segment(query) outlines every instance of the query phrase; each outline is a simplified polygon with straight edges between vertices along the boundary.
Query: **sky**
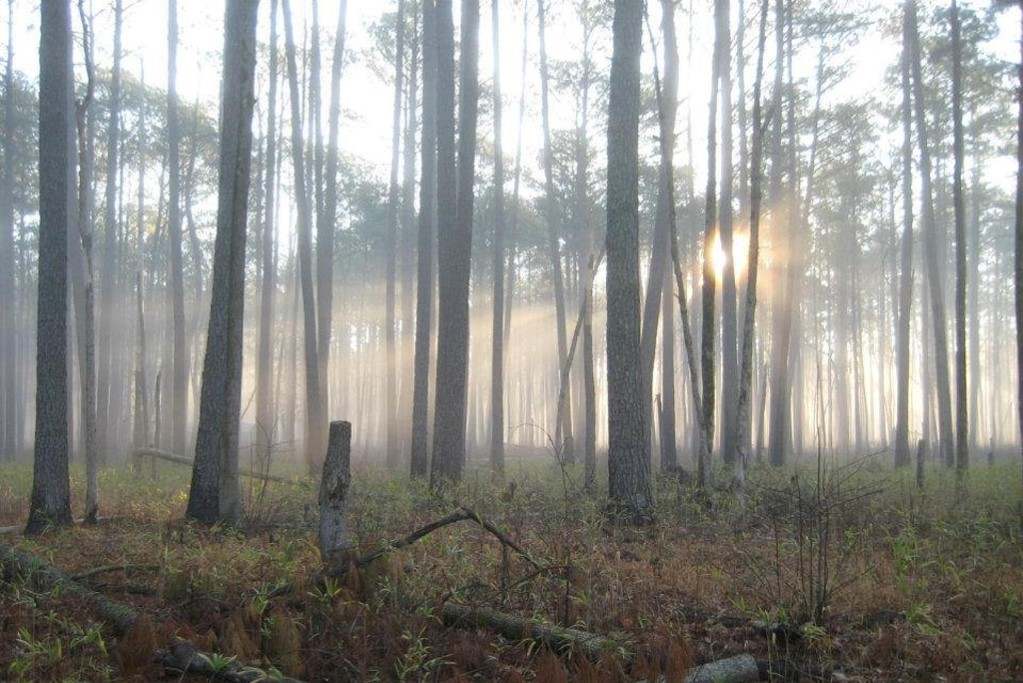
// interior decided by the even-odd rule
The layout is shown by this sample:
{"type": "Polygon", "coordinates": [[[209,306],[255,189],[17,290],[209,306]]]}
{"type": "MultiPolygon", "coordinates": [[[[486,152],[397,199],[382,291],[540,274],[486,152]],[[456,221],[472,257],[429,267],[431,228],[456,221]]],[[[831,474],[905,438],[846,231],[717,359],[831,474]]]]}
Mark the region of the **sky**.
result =
{"type": "MultiPolygon", "coordinates": [[[[347,49],[351,59],[344,72],[341,97],[345,116],[340,139],[341,150],[367,160],[382,181],[386,178],[390,155],[392,89],[366,65],[374,46],[367,29],[385,11],[394,11],[396,1],[348,0],[347,49]]],[[[178,0],[180,39],[177,90],[184,101],[202,100],[214,111],[219,97],[223,2],[178,0]]],[[[680,57],[683,71],[680,80],[679,132],[683,131],[688,106],[693,116],[694,150],[705,150],[706,113],[710,79],[709,61],[713,37],[710,0],[679,0],[678,21],[680,57]],[[686,68],[689,8],[694,12],[692,65],[686,68]]],[[[144,65],[146,82],[164,88],[167,81],[166,0],[125,0],[124,68],[138,76],[144,65]]],[[[850,70],[839,95],[844,98],[875,95],[886,68],[897,59],[899,46],[883,32],[875,20],[855,45],[847,45],[837,59],[848,61],[850,70]]],[[[509,154],[515,147],[517,102],[521,88],[520,66],[523,38],[521,1],[501,0],[502,24],[502,79],[506,104],[504,145],[509,154]]],[[[33,78],[38,71],[38,3],[33,0],[14,0],[15,68],[33,78]]],[[[541,147],[535,1],[529,0],[530,20],[529,51],[533,62],[527,72],[527,118],[524,128],[524,160],[537,159],[541,147]]],[[[567,1],[551,0],[548,21],[548,51],[551,61],[577,59],[580,53],[581,32],[567,1]]],[[[95,17],[96,63],[102,67],[112,64],[112,0],[85,0],[95,17]]],[[[1017,12],[1013,10],[1001,13],[1002,34],[990,48],[1007,60],[1018,60],[1017,35],[1019,28],[1017,12]]],[[[492,77],[490,3],[485,0],[481,3],[480,79],[488,83],[492,77]]],[[[893,0],[850,0],[844,9],[859,11],[876,20],[889,16],[902,4],[893,0]]],[[[573,104],[570,93],[552,92],[552,121],[554,128],[573,126],[573,104]]],[[[320,0],[320,22],[332,39],[339,0],[320,0]]],[[[298,34],[307,21],[309,0],[291,0],[295,29],[298,34]]],[[[260,40],[269,40],[269,0],[261,1],[260,40]]],[[[811,58],[796,61],[796,74],[812,81],[815,64],[811,58]]],[[[755,24],[747,29],[749,72],[747,86],[751,91],[755,24]]],[[[1002,182],[1008,182],[1013,170],[1004,164],[992,170],[1002,182]]],[[[649,2],[651,27],[659,26],[659,2],[649,2]]],[[[653,61],[648,43],[644,46],[644,71],[652,73],[653,61]]],[[[596,57],[597,68],[607,68],[608,53],[596,57]]],[[[491,135],[489,119],[481,121],[481,135],[491,135]]],[[[324,41],[324,60],[330,57],[332,43],[324,41]]],[[[592,142],[600,150],[604,143],[595,132],[592,142]]],[[[964,6],[980,8],[986,3],[964,2],[964,6]]],[[[738,1],[733,0],[733,15],[737,15],[738,1]]],[[[459,3],[454,2],[457,26],[459,3]]],[[[75,62],[81,62],[80,50],[76,51],[75,62]]],[[[76,31],[80,24],[74,11],[76,31]]]]}

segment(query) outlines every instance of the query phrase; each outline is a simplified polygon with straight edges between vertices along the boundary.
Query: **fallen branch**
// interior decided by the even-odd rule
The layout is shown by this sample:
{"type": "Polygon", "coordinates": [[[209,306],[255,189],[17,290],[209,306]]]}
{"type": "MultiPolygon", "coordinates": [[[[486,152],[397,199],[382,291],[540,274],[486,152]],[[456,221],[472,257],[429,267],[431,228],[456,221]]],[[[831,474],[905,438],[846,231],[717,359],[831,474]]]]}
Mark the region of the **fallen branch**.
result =
{"type": "MultiPolygon", "coordinates": [[[[148,457],[191,467],[194,464],[193,459],[158,449],[148,448],[141,448],[133,451],[132,456],[134,460],[140,463],[143,457],[148,457]]],[[[289,484],[298,484],[305,483],[298,479],[282,477],[254,471],[247,469],[239,469],[239,474],[251,478],[267,481],[289,484]]]]}
{"type": "MultiPolygon", "coordinates": [[[[554,651],[562,654],[573,651],[580,651],[593,660],[598,660],[605,651],[624,647],[621,643],[602,636],[578,629],[552,626],[506,613],[499,612],[485,608],[474,608],[447,602],[441,609],[442,620],[449,625],[464,628],[484,627],[494,630],[510,640],[531,640],[548,646],[554,651]]],[[[626,659],[631,659],[631,651],[625,647],[626,659]]]]}
{"type": "Polygon", "coordinates": [[[519,545],[491,523],[481,517],[473,509],[460,505],[457,510],[420,528],[403,538],[388,543],[385,547],[356,559],[355,565],[360,568],[368,565],[386,553],[409,546],[437,530],[446,526],[460,522],[470,520],[475,522],[498,539],[500,542],[538,570],[543,569],[543,565],[536,561],[519,545]]]}
{"type": "MultiPolygon", "coordinates": [[[[498,539],[503,544],[540,572],[549,569],[534,559],[519,545],[491,523],[481,517],[472,509],[460,505],[457,510],[420,528],[400,539],[387,542],[383,547],[357,558],[353,562],[338,565],[329,575],[333,578],[344,576],[351,568],[362,569],[388,553],[411,545],[437,530],[456,523],[469,520],[475,522],[498,539]]],[[[276,588],[267,595],[271,598],[278,597],[292,593],[295,587],[293,583],[287,583],[276,588]]]]}

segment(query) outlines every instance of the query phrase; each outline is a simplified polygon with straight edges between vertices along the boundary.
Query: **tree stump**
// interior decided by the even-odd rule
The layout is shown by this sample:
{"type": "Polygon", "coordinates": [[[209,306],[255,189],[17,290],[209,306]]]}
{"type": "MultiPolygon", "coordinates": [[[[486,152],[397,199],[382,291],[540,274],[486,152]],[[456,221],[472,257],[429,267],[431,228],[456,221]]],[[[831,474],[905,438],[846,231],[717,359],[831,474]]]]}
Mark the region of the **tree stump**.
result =
{"type": "Polygon", "coordinates": [[[346,421],[330,422],[328,447],[324,463],[319,495],[319,547],[324,568],[329,574],[331,570],[336,570],[344,560],[344,555],[351,546],[346,521],[347,497],[351,482],[350,466],[351,444],[351,423],[346,421]]]}

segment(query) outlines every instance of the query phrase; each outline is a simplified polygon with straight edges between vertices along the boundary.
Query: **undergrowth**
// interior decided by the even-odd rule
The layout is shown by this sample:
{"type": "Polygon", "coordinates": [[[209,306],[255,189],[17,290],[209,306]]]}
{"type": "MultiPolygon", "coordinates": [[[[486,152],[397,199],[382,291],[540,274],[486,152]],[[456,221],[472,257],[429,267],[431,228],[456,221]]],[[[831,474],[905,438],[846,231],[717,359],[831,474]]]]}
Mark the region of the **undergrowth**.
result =
{"type": "MultiPolygon", "coordinates": [[[[604,501],[585,492],[582,468],[551,461],[515,463],[503,481],[483,469],[468,469],[463,486],[434,495],[424,485],[365,467],[356,467],[349,516],[355,555],[366,554],[461,506],[469,507],[525,549],[541,570],[518,557],[474,523],[454,524],[340,579],[321,581],[315,538],[316,486],[302,480],[246,486],[246,527],[205,529],[183,521],[188,471],[161,463],[152,471],[102,470],[102,524],[63,530],[31,540],[6,537],[72,576],[105,565],[116,567],[81,581],[146,616],[145,632],[118,641],[82,606],[58,594],[38,594],[16,579],[5,577],[0,596],[0,680],[150,680],[156,673],[146,658],[128,655],[181,639],[264,671],[315,680],[392,681],[512,681],[680,679],[690,664],[745,651],[773,662],[778,673],[793,679],[829,679],[832,671],[869,680],[1007,679],[1023,676],[1023,548],[1016,515],[1014,466],[971,469],[962,495],[951,472],[929,469],[926,487],[919,491],[910,472],[891,472],[868,460],[852,468],[832,464],[782,471],[752,469],[741,505],[732,490],[697,492],[684,476],[659,476],[655,484],[656,521],[647,527],[616,526],[604,517],[604,501]],[[439,617],[444,601],[487,607],[544,623],[590,630],[619,644],[599,662],[556,656],[529,642],[510,641],[488,631],[446,628],[439,617]]],[[[0,480],[0,525],[23,522],[30,481],[27,467],[4,466],[0,480]]],[[[83,473],[73,468],[74,509],[82,508],[83,473]]]]}

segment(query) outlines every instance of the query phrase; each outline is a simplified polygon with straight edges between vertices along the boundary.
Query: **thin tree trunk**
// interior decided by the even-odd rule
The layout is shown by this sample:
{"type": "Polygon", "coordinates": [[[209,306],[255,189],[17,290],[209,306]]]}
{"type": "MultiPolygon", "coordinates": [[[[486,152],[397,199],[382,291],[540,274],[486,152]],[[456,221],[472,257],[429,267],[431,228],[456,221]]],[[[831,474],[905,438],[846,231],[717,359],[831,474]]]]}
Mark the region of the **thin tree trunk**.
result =
{"type": "Polygon", "coordinates": [[[910,36],[912,47],[912,72],[918,141],[920,152],[922,210],[924,237],[924,252],[932,312],[931,319],[934,335],[935,378],[937,383],[938,403],[939,443],[943,461],[948,466],[952,466],[954,458],[954,444],[948,361],[948,347],[942,275],[937,252],[939,239],[931,184],[932,168],[928,138],[927,117],[923,94],[919,38],[917,28],[917,9],[915,0],[907,2],[907,19],[910,23],[910,36]]]}
{"type": "Polygon", "coordinates": [[[903,218],[898,322],[897,377],[897,410],[895,444],[895,466],[900,467],[908,466],[911,461],[909,438],[909,377],[910,355],[910,327],[912,311],[913,261],[912,122],[910,76],[911,43],[908,22],[904,22],[903,33],[903,49],[900,67],[903,96],[901,111],[903,139],[902,148],[902,174],[903,218]]]}
{"type": "Polygon", "coordinates": [[[758,54],[753,96],[753,124],[750,169],[750,235],[747,262],[748,273],[743,325],[742,352],[740,358],[737,416],[736,451],[734,455],[735,480],[740,490],[745,485],[745,474],[748,457],[747,446],[750,441],[749,429],[751,424],[753,354],[758,272],[760,211],[762,196],[763,121],[761,96],[767,20],[770,6],[769,0],[762,0],[758,39],[758,54]]]}
{"type": "MultiPolygon", "coordinates": [[[[544,138],[543,161],[545,196],[545,218],[547,225],[547,245],[553,283],[557,333],[559,368],[564,373],[567,354],[567,340],[564,281],[558,234],[557,197],[555,192],[553,176],[553,155],[550,126],[548,61],[546,47],[546,0],[538,0],[542,128],[544,138]]],[[[555,425],[555,448],[561,449],[565,462],[574,463],[574,451],[571,413],[571,392],[566,395],[566,408],[561,422],[555,425]]]]}
{"type": "Polygon", "coordinates": [[[434,237],[437,226],[437,196],[438,192],[437,173],[437,44],[434,0],[423,0],[423,120],[419,223],[418,228],[417,283],[411,450],[411,476],[425,478],[429,470],[428,416],[429,408],[431,325],[433,302],[433,279],[434,237]]]}
{"type": "MultiPolygon", "coordinates": [[[[317,242],[316,265],[317,283],[316,288],[318,349],[317,354],[321,407],[322,416],[327,416],[330,408],[328,385],[328,377],[333,310],[334,282],[333,273],[335,230],[338,192],[337,183],[339,125],[341,111],[340,100],[340,91],[346,39],[346,22],[347,0],[342,0],[339,4],[331,66],[331,86],[328,119],[328,142],[325,171],[322,162],[322,134],[317,123],[316,165],[317,181],[317,242]]],[[[313,452],[318,459],[324,451],[324,437],[328,426],[321,424],[315,445],[319,449],[313,452]]],[[[319,70],[318,64],[314,71],[317,82],[319,70]]],[[[317,112],[319,109],[319,98],[317,94],[317,112]]]]}
{"type": "Polygon", "coordinates": [[[490,463],[493,470],[500,474],[504,471],[504,337],[503,321],[504,317],[505,231],[504,185],[505,181],[502,136],[503,130],[503,110],[501,76],[499,0],[492,0],[491,8],[493,60],[494,152],[494,216],[493,301],[491,370],[491,422],[490,463]]]}
{"type": "Polygon", "coordinates": [[[953,141],[954,165],[953,192],[956,252],[956,283],[955,292],[956,340],[955,363],[956,387],[956,470],[960,480],[968,467],[969,450],[966,324],[967,257],[966,250],[966,215],[963,182],[964,142],[962,103],[963,94],[961,31],[958,3],[952,0],[951,6],[952,59],[953,141]]]}
{"type": "Polygon", "coordinates": [[[703,386],[702,393],[702,434],[706,442],[700,453],[706,452],[708,459],[698,461],[698,476],[701,486],[709,486],[711,476],[709,456],[713,449],[714,432],[715,386],[714,366],[716,275],[714,270],[713,255],[716,236],[717,206],[717,139],[718,97],[722,66],[724,62],[720,52],[730,50],[723,32],[721,0],[715,0],[715,37],[708,121],[707,150],[707,182],[705,200],[703,259],[701,365],[703,386]]]}
{"type": "Polygon", "coordinates": [[[732,460],[736,450],[738,394],[739,386],[737,348],[737,300],[735,262],[733,247],[733,172],[732,163],[733,151],[732,102],[730,0],[717,0],[717,27],[723,43],[719,57],[722,61],[719,76],[721,83],[720,122],[721,146],[720,195],[718,202],[718,229],[720,233],[721,248],[725,256],[721,276],[722,334],[721,441],[723,458],[726,463],[732,460]]]}
{"type": "Polygon", "coordinates": [[[93,140],[93,113],[94,77],[91,24],[85,10],[84,0],[79,0],[78,9],[83,31],[83,52],[86,75],[86,89],[83,98],[76,102],[76,116],[79,166],[78,187],[78,228],[85,266],[84,291],[84,346],[81,350],[82,373],[81,406],[83,418],[86,471],[86,523],[95,524],[98,514],[98,481],[96,363],[95,336],[95,298],[93,256],[92,178],[94,149],[93,140]]]}
{"type": "Polygon", "coordinates": [[[167,132],[169,165],[168,206],[172,324],[173,363],[171,395],[171,451],[183,452],[187,449],[186,426],[188,403],[188,376],[187,333],[184,306],[184,298],[180,185],[180,126],[176,85],[178,35],[177,16],[177,0],[168,0],[168,79],[167,102],[167,132]]]}
{"type": "Polygon", "coordinates": [[[643,313],[640,345],[644,418],[649,433],[652,424],[651,410],[653,371],[659,315],[661,310],[662,287],[664,282],[669,249],[670,211],[669,203],[674,195],[673,190],[668,184],[673,178],[675,127],[678,96],[678,66],[679,62],[675,26],[674,3],[669,0],[661,0],[662,16],[661,29],[664,41],[664,56],[665,62],[663,83],[659,97],[660,107],[658,112],[660,140],[666,141],[660,147],[656,217],[643,313]]]}
{"type": "Polygon", "coordinates": [[[277,19],[278,0],[271,0],[269,75],[270,80],[267,110],[268,119],[264,193],[265,197],[265,212],[263,216],[260,305],[256,381],[256,406],[257,452],[258,462],[269,462],[272,444],[280,439],[274,414],[275,394],[272,387],[273,325],[275,307],[276,273],[274,256],[275,246],[277,139],[278,29],[277,19]]]}
{"type": "Polygon", "coordinates": [[[393,101],[392,136],[392,150],[388,204],[388,228],[385,241],[386,277],[384,334],[385,340],[386,384],[385,407],[386,431],[385,456],[388,469],[396,469],[400,461],[400,450],[398,446],[397,421],[397,357],[395,324],[397,261],[397,236],[399,224],[399,204],[400,200],[399,171],[401,148],[402,98],[404,87],[405,19],[405,0],[399,0],[396,19],[395,78],[393,101]]]}
{"type": "Polygon", "coordinates": [[[98,345],[99,352],[97,372],[97,443],[100,460],[105,460],[111,445],[112,422],[120,416],[111,411],[113,392],[121,392],[112,382],[112,362],[113,354],[112,333],[119,318],[115,305],[117,282],[115,260],[117,234],[118,148],[120,141],[121,68],[122,0],[114,0],[114,38],[110,92],[110,111],[107,128],[105,209],[104,222],[103,262],[100,285],[100,317],[98,345]]]}
{"type": "Polygon", "coordinates": [[[325,451],[324,438],[323,409],[318,356],[317,314],[313,278],[312,247],[312,224],[311,211],[306,183],[306,174],[303,142],[295,42],[292,27],[291,6],[289,0],[282,0],[286,39],[286,55],[291,105],[292,137],[291,141],[298,216],[298,265],[300,273],[304,330],[304,358],[306,393],[306,436],[305,459],[309,473],[314,474],[325,451]]]}

